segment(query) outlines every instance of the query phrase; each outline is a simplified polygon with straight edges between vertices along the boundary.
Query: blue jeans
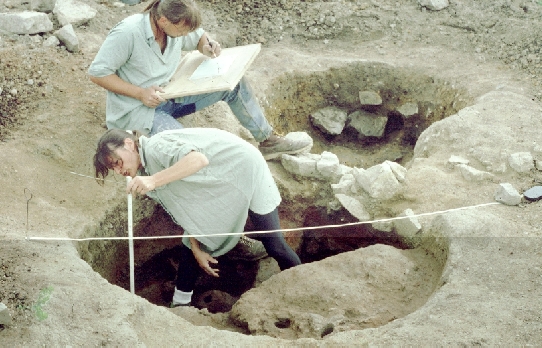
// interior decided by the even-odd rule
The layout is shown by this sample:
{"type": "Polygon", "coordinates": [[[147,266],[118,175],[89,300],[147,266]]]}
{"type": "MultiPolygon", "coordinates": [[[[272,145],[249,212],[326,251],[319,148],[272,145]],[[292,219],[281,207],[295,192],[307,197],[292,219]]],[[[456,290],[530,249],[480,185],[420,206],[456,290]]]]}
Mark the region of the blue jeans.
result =
{"type": "Polygon", "coordinates": [[[249,130],[257,142],[261,142],[268,138],[271,134],[273,129],[266,119],[261,108],[248,83],[243,77],[237,86],[231,91],[223,91],[184,97],[173,100],[169,100],[156,108],[152,128],[149,135],[153,135],[165,130],[184,128],[176,119],[202,109],[219,101],[225,101],[230,107],[233,113],[237,118],[242,126],[249,130]]]}
{"type": "MultiPolygon", "coordinates": [[[[270,233],[249,235],[251,239],[256,239],[262,242],[269,256],[273,257],[277,262],[281,271],[301,264],[300,258],[285,241],[283,234],[279,231],[270,233]]],[[[176,288],[181,291],[186,292],[193,291],[198,277],[200,274],[201,270],[190,249],[181,243],[181,249],[179,257],[179,264],[176,282],[176,288]]],[[[259,215],[249,210],[249,216],[256,230],[260,231],[273,230],[280,230],[280,225],[277,207],[273,212],[265,215],[259,215]]]]}

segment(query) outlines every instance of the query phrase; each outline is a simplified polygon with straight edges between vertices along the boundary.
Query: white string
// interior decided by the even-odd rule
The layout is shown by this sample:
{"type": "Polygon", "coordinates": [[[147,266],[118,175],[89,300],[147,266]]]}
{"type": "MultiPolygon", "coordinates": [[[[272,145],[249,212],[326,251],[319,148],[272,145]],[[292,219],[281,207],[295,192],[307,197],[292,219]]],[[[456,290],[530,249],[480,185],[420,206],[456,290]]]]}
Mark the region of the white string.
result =
{"type": "MultiPolygon", "coordinates": [[[[206,235],[190,235],[190,237],[198,238],[199,237],[228,236],[248,234],[263,234],[275,232],[284,232],[310,230],[318,229],[335,228],[381,222],[385,222],[409,218],[442,214],[450,212],[500,204],[497,202],[492,202],[475,205],[462,207],[439,211],[417,214],[406,216],[401,216],[368,221],[361,221],[336,225],[330,225],[306,227],[286,229],[259,231],[238,232],[214,234],[212,236],[206,235]]],[[[80,242],[84,241],[105,240],[126,240],[130,237],[99,237],[77,238],[51,237],[28,237],[27,240],[70,241],[75,241],[80,242]]],[[[131,237],[135,240],[166,239],[170,239],[188,237],[185,235],[176,235],[172,236],[151,236],[131,237]]]]}
{"type": "Polygon", "coordinates": [[[70,174],[73,174],[79,176],[96,180],[99,180],[105,182],[109,182],[119,184],[119,183],[122,184],[124,183],[118,181],[106,180],[101,178],[97,178],[89,176],[74,172],[70,172],[70,174]]]}

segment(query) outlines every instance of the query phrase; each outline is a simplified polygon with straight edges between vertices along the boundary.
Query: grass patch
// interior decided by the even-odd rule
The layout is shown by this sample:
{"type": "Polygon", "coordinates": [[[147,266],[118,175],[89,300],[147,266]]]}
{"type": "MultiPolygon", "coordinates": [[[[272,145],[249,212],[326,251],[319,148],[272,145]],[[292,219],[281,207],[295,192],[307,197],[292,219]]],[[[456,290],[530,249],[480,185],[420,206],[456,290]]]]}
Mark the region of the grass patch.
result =
{"type": "Polygon", "coordinates": [[[44,288],[40,291],[37,301],[31,306],[32,313],[33,311],[37,319],[41,321],[46,319],[48,316],[47,312],[43,309],[43,307],[49,300],[53,290],[53,289],[54,288],[51,286],[44,288]]]}

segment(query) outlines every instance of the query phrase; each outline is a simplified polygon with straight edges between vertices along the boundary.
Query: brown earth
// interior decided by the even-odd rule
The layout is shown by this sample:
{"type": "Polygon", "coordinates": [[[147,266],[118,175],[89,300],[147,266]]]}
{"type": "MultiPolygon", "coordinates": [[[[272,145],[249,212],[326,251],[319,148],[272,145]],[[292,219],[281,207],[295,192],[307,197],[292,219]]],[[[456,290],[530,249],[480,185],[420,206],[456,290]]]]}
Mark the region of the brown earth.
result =
{"type": "MultiPolygon", "coordinates": [[[[107,2],[90,1],[99,14],[86,25],[75,29],[82,45],[79,53],[43,48],[35,37],[0,35],[0,157],[0,206],[0,301],[8,307],[13,323],[0,327],[0,343],[9,346],[66,345],[144,346],[199,345],[277,346],[394,345],[515,345],[538,346],[542,343],[542,289],[540,203],[523,202],[518,206],[497,205],[421,217],[426,237],[413,242],[414,249],[406,250],[369,246],[310,263],[276,275],[242,296],[230,316],[193,309],[165,309],[159,299],[133,297],[124,288],[107,283],[107,265],[115,261],[122,265],[127,257],[109,244],[25,240],[25,236],[79,238],[107,232],[125,224],[125,198],[122,182],[99,187],[93,180],[72,174],[92,175],[91,159],[96,140],[104,130],[105,93],[87,79],[86,71],[107,31],[120,19],[143,8],[146,4],[119,8],[107,2]],[[288,324],[286,318],[299,318],[300,323],[315,323],[306,316],[332,317],[340,312],[347,318],[318,329],[288,324]],[[361,309],[356,305],[366,298],[373,302],[361,309]],[[365,279],[358,289],[353,287],[353,279],[365,279]],[[367,272],[356,273],[363,264],[367,272]],[[397,293],[395,287],[408,289],[397,293]]],[[[398,200],[371,203],[375,218],[397,216],[408,207],[418,214],[493,202],[499,183],[510,182],[520,193],[541,182],[540,170],[520,174],[507,167],[508,154],[529,151],[538,159],[542,91],[541,26],[542,4],[538,1],[454,1],[442,12],[422,9],[415,0],[380,1],[200,1],[205,17],[205,29],[226,46],[262,42],[264,48],[247,74],[271,122],[279,132],[306,131],[316,140],[312,153],[335,152],[343,164],[364,168],[392,159],[408,168],[406,187],[398,200]],[[329,104],[352,111],[361,88],[380,91],[389,108],[409,99],[417,101],[426,116],[408,122],[380,143],[360,142],[345,134],[330,140],[311,127],[308,114],[329,104]],[[495,174],[491,180],[471,182],[445,165],[451,154],[468,158],[474,167],[495,174]]],[[[269,163],[283,194],[281,217],[285,228],[356,221],[344,209],[333,212],[329,187],[322,182],[291,177],[277,161],[269,163]]],[[[185,119],[186,126],[222,127],[250,140],[224,105],[219,104],[185,119]]],[[[337,239],[322,231],[314,235],[318,250],[329,248],[331,256],[348,249],[334,244],[337,239]]],[[[176,243],[135,244],[147,257],[176,243]]],[[[136,201],[138,223],[153,216],[145,200],[136,201]]],[[[299,234],[289,234],[289,241],[301,252],[299,241],[299,234]]],[[[0,12],[17,10],[7,2],[0,2],[0,12]]],[[[373,245],[379,236],[372,235],[373,245]]]]}

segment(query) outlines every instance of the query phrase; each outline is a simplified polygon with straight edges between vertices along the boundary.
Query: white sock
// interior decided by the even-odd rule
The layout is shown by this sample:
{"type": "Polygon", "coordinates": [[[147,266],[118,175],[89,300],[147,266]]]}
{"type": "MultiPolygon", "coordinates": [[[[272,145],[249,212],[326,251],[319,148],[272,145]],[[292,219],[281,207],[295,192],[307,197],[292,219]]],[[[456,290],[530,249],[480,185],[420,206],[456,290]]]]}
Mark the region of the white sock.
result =
{"type": "Polygon", "coordinates": [[[193,291],[188,292],[184,292],[179,290],[175,287],[175,290],[172,301],[173,305],[177,305],[181,304],[182,305],[190,303],[192,297],[193,291]]]}

